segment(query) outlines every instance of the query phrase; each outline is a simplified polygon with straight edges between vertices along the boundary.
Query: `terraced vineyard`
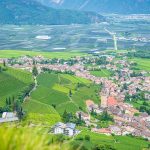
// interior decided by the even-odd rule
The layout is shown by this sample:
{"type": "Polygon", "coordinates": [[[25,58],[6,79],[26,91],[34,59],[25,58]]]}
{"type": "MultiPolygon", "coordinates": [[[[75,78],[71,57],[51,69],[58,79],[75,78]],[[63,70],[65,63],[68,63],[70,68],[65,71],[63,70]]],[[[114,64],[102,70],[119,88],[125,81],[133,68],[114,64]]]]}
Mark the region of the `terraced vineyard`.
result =
{"type": "Polygon", "coordinates": [[[28,112],[33,113],[43,113],[43,111],[42,107],[46,106],[44,112],[45,113],[46,113],[54,112],[55,108],[60,115],[66,110],[66,111],[75,113],[79,108],[85,110],[86,106],[85,105],[85,100],[90,99],[91,99],[97,103],[99,102],[99,98],[98,94],[99,88],[98,86],[94,85],[88,80],[71,75],[65,74],[44,73],[40,75],[39,75],[37,79],[38,81],[38,88],[31,95],[31,97],[29,101],[27,101],[24,105],[24,109],[28,112]],[[69,96],[69,95],[70,90],[72,94],[72,96],[69,96]],[[35,105],[36,107],[33,106],[35,105]]]}
{"type": "Polygon", "coordinates": [[[136,65],[137,70],[142,71],[140,70],[150,71],[150,60],[149,59],[135,58],[130,60],[136,63],[137,63],[137,67],[136,65]]]}
{"type": "Polygon", "coordinates": [[[91,71],[91,74],[97,77],[110,77],[111,76],[111,72],[106,69],[102,69],[98,71],[91,71]]]}
{"type": "Polygon", "coordinates": [[[88,141],[84,141],[85,148],[86,146],[89,150],[91,148],[92,144],[109,145],[113,146],[117,150],[142,150],[142,149],[144,150],[144,146],[145,148],[145,150],[148,150],[147,147],[147,145],[150,143],[147,141],[145,141],[139,138],[135,138],[128,136],[108,136],[101,134],[93,133],[90,131],[84,130],[86,131],[82,131],[82,133],[77,136],[76,139],[80,139],[80,138],[85,136],[86,135],[90,135],[92,143],[88,141]]]}
{"type": "Polygon", "coordinates": [[[4,106],[5,104],[5,102],[6,98],[11,97],[15,97],[21,92],[30,84],[33,82],[32,76],[31,73],[25,71],[13,69],[8,67],[6,71],[2,71],[0,74],[0,106],[4,106]]]}

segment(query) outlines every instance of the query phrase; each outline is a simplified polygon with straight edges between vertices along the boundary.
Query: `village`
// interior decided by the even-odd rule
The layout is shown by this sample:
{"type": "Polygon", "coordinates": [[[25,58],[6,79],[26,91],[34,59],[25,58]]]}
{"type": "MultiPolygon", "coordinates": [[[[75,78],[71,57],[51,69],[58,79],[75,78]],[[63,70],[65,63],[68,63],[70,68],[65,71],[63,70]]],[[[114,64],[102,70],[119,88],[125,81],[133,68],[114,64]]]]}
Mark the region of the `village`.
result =
{"type": "MultiPolygon", "coordinates": [[[[50,70],[63,73],[68,72],[80,77],[90,80],[94,83],[102,86],[102,90],[98,92],[101,100],[99,104],[95,104],[91,99],[86,101],[87,112],[80,111],[76,112],[76,116],[85,122],[85,124],[87,127],[91,126],[91,131],[101,134],[112,135],[126,135],[139,136],[150,140],[150,112],[137,110],[131,103],[134,98],[139,95],[146,101],[150,101],[150,77],[146,75],[150,73],[144,70],[139,73],[135,73],[132,68],[136,64],[133,62],[129,62],[125,55],[122,60],[115,59],[115,56],[107,55],[102,56],[75,57],[70,60],[54,59],[48,59],[41,56],[36,56],[32,57],[28,56],[24,56],[16,58],[8,59],[1,58],[0,63],[4,62],[10,67],[26,70],[32,72],[32,69],[35,65],[39,73],[44,72],[44,70],[50,70]],[[106,112],[113,117],[113,124],[111,124],[106,128],[99,128],[97,125],[98,120],[90,121],[93,120],[92,113],[94,112],[97,116],[105,112],[106,112]],[[113,72],[113,75],[110,77],[96,77],[89,72],[92,70],[99,70],[104,68],[113,72]],[[105,61],[101,61],[103,57],[105,57],[105,61]],[[85,65],[90,64],[89,68],[85,65]],[[100,61],[102,62],[98,63],[100,61]]],[[[61,123],[57,123],[53,128],[53,132],[56,134],[64,134],[72,136],[80,132],[81,131],[75,130],[75,124],[67,123],[68,124],[61,123]]],[[[5,118],[11,121],[11,116],[7,118],[5,113],[0,121],[5,118]]],[[[19,120],[12,113],[14,120],[12,121],[19,120]]]]}

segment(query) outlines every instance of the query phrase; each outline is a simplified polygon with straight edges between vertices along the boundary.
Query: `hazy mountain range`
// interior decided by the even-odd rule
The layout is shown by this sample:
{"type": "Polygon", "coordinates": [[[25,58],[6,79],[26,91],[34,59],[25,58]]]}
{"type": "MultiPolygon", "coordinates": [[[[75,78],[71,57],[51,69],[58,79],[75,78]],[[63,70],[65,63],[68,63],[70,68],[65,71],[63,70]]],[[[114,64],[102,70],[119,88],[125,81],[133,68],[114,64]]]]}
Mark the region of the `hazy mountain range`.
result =
{"type": "Polygon", "coordinates": [[[0,24],[50,24],[54,25],[69,24],[84,24],[100,22],[105,21],[104,17],[99,14],[104,13],[150,13],[150,0],[0,0],[0,24]]]}
{"type": "Polygon", "coordinates": [[[120,13],[124,14],[133,13],[150,13],[150,0],[36,0],[39,1],[43,4],[47,6],[53,7],[56,8],[61,8],[77,10],[92,11],[100,13],[120,13]]]}
{"type": "Polygon", "coordinates": [[[86,12],[74,10],[60,10],[48,7],[47,7],[36,1],[32,0],[0,0],[0,24],[52,24],[56,25],[65,24],[73,24],[71,23],[78,24],[86,24],[91,23],[100,22],[104,20],[104,17],[94,12],[86,12]]]}

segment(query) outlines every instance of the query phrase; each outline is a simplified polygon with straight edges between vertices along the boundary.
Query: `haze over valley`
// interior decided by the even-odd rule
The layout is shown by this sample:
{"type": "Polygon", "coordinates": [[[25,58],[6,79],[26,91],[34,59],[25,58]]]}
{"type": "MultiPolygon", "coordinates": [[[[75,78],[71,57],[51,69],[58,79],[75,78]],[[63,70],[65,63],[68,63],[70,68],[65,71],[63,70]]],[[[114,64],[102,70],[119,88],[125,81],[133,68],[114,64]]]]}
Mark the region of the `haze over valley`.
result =
{"type": "Polygon", "coordinates": [[[21,26],[15,25],[1,25],[0,31],[1,35],[0,40],[0,49],[14,49],[35,50],[52,51],[58,48],[66,48],[63,50],[81,49],[85,50],[89,50],[96,49],[101,50],[114,49],[113,41],[113,37],[104,29],[108,29],[111,32],[115,32],[116,34],[118,46],[119,49],[130,49],[128,50],[137,49],[149,49],[150,43],[150,39],[149,35],[150,29],[149,23],[150,23],[150,15],[105,15],[106,21],[100,23],[88,25],[82,25],[76,24],[59,26],[51,25],[53,26],[47,25],[19,25],[21,26]],[[47,36],[46,40],[38,37],[47,36]]]}

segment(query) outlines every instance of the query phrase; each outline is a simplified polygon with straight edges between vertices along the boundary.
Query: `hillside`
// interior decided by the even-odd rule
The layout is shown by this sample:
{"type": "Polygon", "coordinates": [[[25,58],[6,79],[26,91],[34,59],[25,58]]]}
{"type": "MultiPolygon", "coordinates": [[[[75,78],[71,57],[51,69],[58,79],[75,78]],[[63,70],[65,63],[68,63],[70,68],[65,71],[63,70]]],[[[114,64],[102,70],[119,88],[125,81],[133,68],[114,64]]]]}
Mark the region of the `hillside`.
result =
{"type": "Polygon", "coordinates": [[[6,0],[2,0],[4,1],[0,1],[0,24],[20,24],[18,25],[25,24],[36,24],[45,25],[49,24],[53,25],[68,24],[85,24],[97,22],[101,22],[103,19],[103,17],[102,16],[95,13],[89,12],[85,12],[66,10],[59,10],[51,8],[46,7],[37,2],[28,0],[12,0],[10,1],[6,0]]]}
{"type": "Polygon", "coordinates": [[[91,99],[97,103],[99,102],[99,97],[97,97],[95,90],[98,91],[99,87],[95,85],[92,85],[90,81],[85,79],[81,78],[71,75],[65,74],[45,73],[43,73],[38,76],[37,80],[39,85],[35,91],[31,94],[31,99],[25,103],[24,104],[24,108],[27,112],[32,113],[54,113],[56,108],[56,110],[61,116],[64,112],[65,111],[74,113],[80,109],[81,107],[84,111],[86,107],[85,102],[87,99],[91,99]],[[72,92],[72,97],[69,97],[69,90],[73,91],[72,92]],[[77,88],[78,84],[82,84],[81,88],[77,88]],[[54,106],[55,104],[55,109],[51,106],[54,106]],[[35,107],[31,107],[35,105],[37,106],[35,107]],[[40,109],[44,107],[44,110],[40,109]],[[88,84],[89,85],[91,86],[89,88],[88,84]]]}
{"type": "Polygon", "coordinates": [[[8,70],[0,72],[0,107],[5,105],[6,99],[7,98],[8,100],[9,96],[12,100],[12,97],[16,98],[20,93],[21,92],[25,89],[33,82],[32,77],[33,76],[29,73],[25,71],[19,70],[8,68],[6,69],[8,70]]]}
{"type": "Polygon", "coordinates": [[[57,8],[64,8],[77,10],[92,11],[103,13],[122,13],[120,14],[135,13],[139,14],[146,13],[150,13],[150,0],[37,0],[47,5],[48,3],[49,5],[49,6],[57,8]]]}

